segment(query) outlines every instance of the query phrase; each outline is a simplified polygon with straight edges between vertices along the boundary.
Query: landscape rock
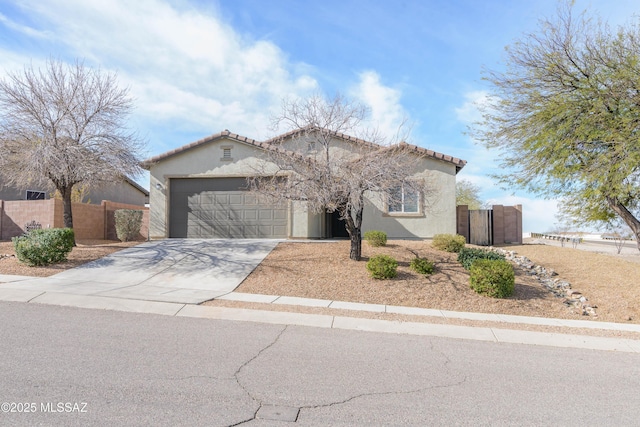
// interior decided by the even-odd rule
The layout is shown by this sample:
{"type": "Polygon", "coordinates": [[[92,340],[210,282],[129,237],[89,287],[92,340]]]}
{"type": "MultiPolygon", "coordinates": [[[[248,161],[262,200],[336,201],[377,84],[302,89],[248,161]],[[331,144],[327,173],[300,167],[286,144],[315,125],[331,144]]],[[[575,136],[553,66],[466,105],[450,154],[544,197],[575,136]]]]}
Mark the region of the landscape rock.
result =
{"type": "Polygon", "coordinates": [[[597,317],[595,309],[598,307],[587,304],[588,299],[579,291],[571,289],[570,283],[558,277],[558,273],[552,269],[548,269],[543,266],[537,265],[525,256],[520,256],[514,251],[491,247],[489,249],[504,255],[506,260],[510,261],[530,275],[536,278],[543,286],[557,297],[563,298],[563,303],[575,312],[586,316],[597,317]]]}

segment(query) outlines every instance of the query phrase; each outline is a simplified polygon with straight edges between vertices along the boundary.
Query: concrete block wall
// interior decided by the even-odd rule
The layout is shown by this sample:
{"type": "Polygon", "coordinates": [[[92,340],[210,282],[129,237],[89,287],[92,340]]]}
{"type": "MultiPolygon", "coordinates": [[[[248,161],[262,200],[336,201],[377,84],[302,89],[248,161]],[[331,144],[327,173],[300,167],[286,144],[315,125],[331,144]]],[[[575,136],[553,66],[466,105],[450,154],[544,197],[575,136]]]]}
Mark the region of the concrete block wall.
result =
{"type": "Polygon", "coordinates": [[[122,209],[143,210],[143,219],[139,239],[146,240],[149,232],[149,209],[138,205],[133,205],[108,201],[103,201],[102,204],[105,213],[104,234],[105,238],[109,240],[117,240],[117,237],[115,227],[115,210],[122,209]]]}
{"type": "Polygon", "coordinates": [[[77,239],[104,239],[104,221],[105,213],[103,205],[94,205],[83,203],[72,203],[73,224],[74,232],[77,239]]]}
{"type": "Polygon", "coordinates": [[[0,225],[1,225],[0,236],[0,240],[8,240],[23,233],[25,224],[35,221],[41,224],[42,228],[54,228],[62,226],[62,201],[54,199],[47,200],[19,201],[3,201],[2,206],[0,225]]]}
{"type": "MultiPolygon", "coordinates": [[[[63,215],[63,204],[61,200],[54,199],[46,200],[16,201],[6,201],[0,200],[0,240],[9,240],[13,237],[23,234],[25,225],[32,221],[39,222],[43,228],[60,228],[64,226],[63,215]]],[[[148,234],[149,212],[148,208],[137,205],[132,205],[107,201],[103,201],[101,205],[92,205],[80,203],[72,203],[74,230],[76,239],[103,239],[116,240],[114,213],[116,209],[130,209],[143,210],[143,226],[141,232],[140,239],[146,239],[148,234]]]]}
{"type": "Polygon", "coordinates": [[[503,224],[504,234],[503,243],[512,243],[523,244],[522,234],[523,236],[522,223],[522,205],[504,207],[504,220],[503,224]]]}

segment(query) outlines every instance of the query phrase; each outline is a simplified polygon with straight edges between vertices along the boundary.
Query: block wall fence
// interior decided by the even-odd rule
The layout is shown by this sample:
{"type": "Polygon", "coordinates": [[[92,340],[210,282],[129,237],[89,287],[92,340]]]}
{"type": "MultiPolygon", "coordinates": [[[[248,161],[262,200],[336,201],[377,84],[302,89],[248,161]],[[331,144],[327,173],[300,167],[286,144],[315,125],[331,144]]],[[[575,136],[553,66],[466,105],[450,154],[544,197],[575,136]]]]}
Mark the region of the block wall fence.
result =
{"type": "MultiPolygon", "coordinates": [[[[58,199],[47,199],[49,200],[9,201],[0,200],[0,240],[8,240],[23,233],[25,225],[31,221],[35,221],[41,224],[43,228],[63,228],[63,202],[58,199]]],[[[149,211],[147,207],[107,201],[102,201],[101,205],[95,205],[80,203],[72,203],[74,230],[76,239],[98,239],[117,240],[116,234],[114,212],[119,209],[143,210],[143,223],[140,234],[139,239],[146,240],[148,235],[149,211]]]]}

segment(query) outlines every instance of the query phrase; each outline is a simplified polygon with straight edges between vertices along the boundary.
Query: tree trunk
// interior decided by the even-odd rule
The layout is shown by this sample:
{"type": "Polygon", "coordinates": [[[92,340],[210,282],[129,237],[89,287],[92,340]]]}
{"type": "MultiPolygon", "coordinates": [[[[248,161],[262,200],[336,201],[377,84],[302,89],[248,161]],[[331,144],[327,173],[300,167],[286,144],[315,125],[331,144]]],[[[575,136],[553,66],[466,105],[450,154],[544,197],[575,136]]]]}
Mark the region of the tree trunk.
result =
{"type": "Polygon", "coordinates": [[[350,243],[351,241],[350,250],[350,260],[361,261],[362,246],[361,231],[359,227],[352,233],[350,233],[350,243]]]}
{"type": "Polygon", "coordinates": [[[639,251],[640,251],[640,223],[630,211],[616,199],[611,197],[607,197],[606,199],[609,205],[614,212],[629,226],[633,233],[636,239],[636,244],[639,251]]]}
{"type": "Polygon", "coordinates": [[[350,246],[350,259],[356,261],[360,261],[362,254],[362,235],[361,230],[363,211],[363,196],[361,193],[359,208],[355,209],[355,213],[351,211],[354,209],[353,205],[348,204],[340,210],[342,216],[345,221],[345,226],[350,238],[351,245],[350,246]]]}
{"type": "Polygon", "coordinates": [[[65,228],[73,228],[72,207],[72,203],[71,199],[72,191],[73,186],[64,186],[58,188],[62,198],[63,206],[63,224],[65,228]]]}

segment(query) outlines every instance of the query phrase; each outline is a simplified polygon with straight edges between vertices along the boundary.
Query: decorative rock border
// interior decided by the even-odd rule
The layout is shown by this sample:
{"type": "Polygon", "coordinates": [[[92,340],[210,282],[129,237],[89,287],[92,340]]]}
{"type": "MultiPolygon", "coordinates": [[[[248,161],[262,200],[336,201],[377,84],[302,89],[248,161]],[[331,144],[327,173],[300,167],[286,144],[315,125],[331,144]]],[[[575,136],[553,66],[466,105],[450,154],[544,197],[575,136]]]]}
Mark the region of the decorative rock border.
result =
{"type": "Polygon", "coordinates": [[[593,306],[588,303],[588,299],[580,292],[571,288],[570,283],[557,277],[559,275],[552,269],[548,269],[542,266],[537,265],[525,256],[518,256],[515,251],[510,251],[499,248],[490,247],[489,249],[504,255],[506,259],[514,263],[528,274],[540,281],[545,288],[559,298],[563,298],[563,303],[568,307],[575,310],[582,315],[597,318],[597,314],[595,310],[598,306],[593,306]]]}

